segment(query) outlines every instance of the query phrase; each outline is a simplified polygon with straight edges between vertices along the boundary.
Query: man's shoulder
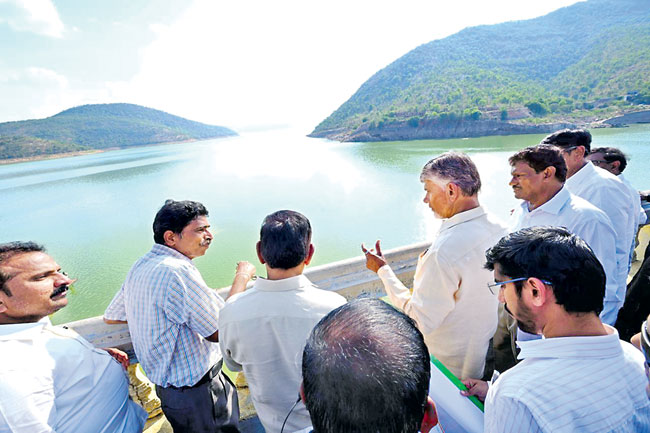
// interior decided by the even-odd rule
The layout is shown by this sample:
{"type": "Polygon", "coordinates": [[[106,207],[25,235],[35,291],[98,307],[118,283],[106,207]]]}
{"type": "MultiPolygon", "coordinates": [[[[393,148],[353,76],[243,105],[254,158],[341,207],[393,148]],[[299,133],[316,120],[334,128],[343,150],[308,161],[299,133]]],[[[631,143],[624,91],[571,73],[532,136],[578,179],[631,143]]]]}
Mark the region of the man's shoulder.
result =
{"type": "Polygon", "coordinates": [[[491,213],[486,212],[479,217],[454,226],[444,232],[433,241],[432,248],[432,253],[440,258],[447,258],[453,261],[460,256],[464,256],[468,250],[473,250],[485,246],[485,249],[492,246],[502,237],[506,235],[508,231],[506,225],[491,213]]]}
{"type": "Polygon", "coordinates": [[[605,213],[605,212],[581,196],[571,194],[566,209],[571,213],[579,215],[584,218],[598,221],[609,222],[609,218],[605,213]]]}

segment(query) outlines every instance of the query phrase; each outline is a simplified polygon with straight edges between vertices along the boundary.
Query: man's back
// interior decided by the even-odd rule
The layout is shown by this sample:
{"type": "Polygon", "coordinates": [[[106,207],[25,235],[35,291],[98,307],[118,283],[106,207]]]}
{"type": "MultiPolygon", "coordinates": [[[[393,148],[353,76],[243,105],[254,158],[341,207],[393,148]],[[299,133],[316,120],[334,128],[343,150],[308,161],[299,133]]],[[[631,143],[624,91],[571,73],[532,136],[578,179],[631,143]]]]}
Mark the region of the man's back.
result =
{"type": "Polygon", "coordinates": [[[219,307],[223,305],[223,300],[205,284],[199,272],[190,260],[175,250],[156,243],[151,251],[137,261],[129,272],[122,287],[104,314],[108,319],[128,320],[130,333],[138,359],[151,381],[161,386],[189,386],[197,382],[220,358],[219,346],[204,339],[216,332],[219,307]]]}
{"type": "Polygon", "coordinates": [[[645,393],[647,382],[643,369],[643,355],[628,343],[620,341],[617,334],[612,328],[608,328],[610,334],[603,336],[575,337],[558,337],[532,341],[520,342],[523,361],[500,376],[490,388],[486,399],[485,430],[492,432],[524,431],[531,432],[631,432],[650,431],[650,402],[645,393]]]}
{"type": "MultiPolygon", "coordinates": [[[[219,324],[221,349],[227,366],[236,371],[243,370],[249,385],[252,399],[261,421],[268,433],[279,432],[283,422],[297,398],[301,377],[301,356],[307,337],[316,323],[330,311],[345,303],[345,298],[333,292],[317,289],[304,275],[280,280],[258,279],[252,288],[231,298],[220,312],[219,324]]],[[[312,420],[301,402],[292,412],[287,421],[284,431],[294,431],[310,425],[312,420]]]]}
{"type": "Polygon", "coordinates": [[[617,235],[616,244],[616,251],[619,270],[619,285],[624,288],[628,271],[629,253],[637,229],[636,224],[638,216],[638,204],[630,195],[628,187],[615,176],[605,170],[595,167],[592,163],[588,163],[567,180],[565,186],[571,193],[584,199],[603,211],[609,218],[617,235]]]}

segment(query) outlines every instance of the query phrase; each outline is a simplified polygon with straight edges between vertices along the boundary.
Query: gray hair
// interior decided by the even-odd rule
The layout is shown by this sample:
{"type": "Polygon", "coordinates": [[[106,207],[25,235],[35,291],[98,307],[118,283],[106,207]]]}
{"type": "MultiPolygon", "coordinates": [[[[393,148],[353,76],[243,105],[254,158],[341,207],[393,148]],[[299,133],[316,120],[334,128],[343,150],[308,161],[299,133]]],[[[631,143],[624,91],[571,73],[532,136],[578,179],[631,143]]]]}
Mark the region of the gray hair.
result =
{"type": "Polygon", "coordinates": [[[456,184],[465,196],[472,196],[477,194],[481,187],[481,183],[480,176],[476,167],[472,160],[466,154],[457,152],[446,152],[430,160],[423,168],[420,177],[420,181],[442,179],[456,184]]]}

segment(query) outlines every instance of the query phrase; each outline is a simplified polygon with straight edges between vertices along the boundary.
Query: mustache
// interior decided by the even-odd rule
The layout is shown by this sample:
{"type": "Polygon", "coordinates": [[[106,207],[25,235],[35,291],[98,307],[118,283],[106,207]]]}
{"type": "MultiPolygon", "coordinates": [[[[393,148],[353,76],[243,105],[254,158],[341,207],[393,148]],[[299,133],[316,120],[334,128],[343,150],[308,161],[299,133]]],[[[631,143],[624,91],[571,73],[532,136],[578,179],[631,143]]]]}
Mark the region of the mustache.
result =
{"type": "Polygon", "coordinates": [[[75,279],[69,284],[64,284],[56,288],[53,292],[50,297],[51,298],[55,297],[69,290],[70,289],[70,285],[74,283],[77,280],[75,279]]]}

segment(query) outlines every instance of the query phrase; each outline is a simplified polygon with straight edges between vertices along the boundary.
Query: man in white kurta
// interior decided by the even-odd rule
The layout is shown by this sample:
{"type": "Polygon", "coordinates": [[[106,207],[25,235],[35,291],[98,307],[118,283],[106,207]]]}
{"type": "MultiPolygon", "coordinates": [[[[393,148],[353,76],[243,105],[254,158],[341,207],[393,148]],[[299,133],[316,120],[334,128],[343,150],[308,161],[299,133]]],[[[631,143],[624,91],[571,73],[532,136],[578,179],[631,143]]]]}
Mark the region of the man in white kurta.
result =
{"type": "Polygon", "coordinates": [[[412,294],[398,279],[382,255],[379,240],[376,245],[376,253],[366,250],[367,267],[378,273],[392,303],[414,319],[423,334],[429,351],[458,377],[483,377],[486,353],[497,323],[497,299],[487,288],[487,283],[491,282],[491,274],[483,268],[485,251],[506,234],[505,227],[498,222],[479,205],[478,196],[480,178],[475,166],[467,155],[456,153],[446,153],[430,161],[422,170],[421,180],[425,185],[426,195],[424,200],[442,221],[431,247],[420,256],[415,273],[412,294]]]}
{"type": "Polygon", "coordinates": [[[318,289],[302,272],[313,256],[314,249],[310,242],[311,228],[308,219],[298,212],[288,211],[278,211],[266,217],[261,229],[260,241],[257,245],[258,257],[265,266],[268,278],[258,278],[251,289],[230,298],[219,314],[219,342],[225,363],[232,371],[243,371],[248,382],[251,398],[266,433],[280,433],[286,417],[285,432],[292,432],[312,425],[309,413],[301,402],[289,413],[298,396],[301,379],[302,352],[310,332],[319,320],[332,310],[344,304],[345,298],[334,292],[318,289]]]}
{"type": "Polygon", "coordinates": [[[591,146],[591,134],[585,130],[562,130],[547,136],[541,143],[558,146],[561,150],[567,166],[567,178],[565,186],[571,193],[584,199],[603,211],[609,218],[616,233],[616,254],[618,273],[616,298],[608,298],[601,317],[605,323],[612,324],[616,321],[617,314],[623,303],[625,297],[627,277],[630,263],[630,247],[633,243],[636,235],[638,214],[638,203],[635,198],[631,196],[629,190],[617,177],[606,171],[594,166],[585,159],[590,152],[591,146]]]}

